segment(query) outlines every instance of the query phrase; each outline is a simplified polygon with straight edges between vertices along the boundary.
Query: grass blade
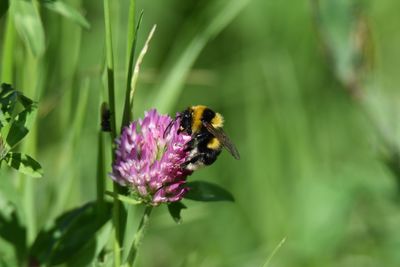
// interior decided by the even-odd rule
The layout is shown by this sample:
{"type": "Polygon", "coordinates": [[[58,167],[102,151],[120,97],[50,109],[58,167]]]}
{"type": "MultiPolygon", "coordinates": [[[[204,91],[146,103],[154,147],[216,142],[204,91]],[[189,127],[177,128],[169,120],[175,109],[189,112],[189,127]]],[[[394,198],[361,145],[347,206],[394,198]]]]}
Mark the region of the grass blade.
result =
{"type": "MultiPolygon", "coordinates": [[[[204,28],[199,31],[192,39],[183,51],[177,58],[173,60],[173,66],[168,66],[167,69],[169,69],[166,74],[165,78],[157,92],[153,106],[157,107],[162,112],[166,112],[171,110],[175,105],[183,88],[184,82],[191,68],[202,51],[208,42],[210,40],[219,34],[239,13],[249,2],[249,0],[232,1],[228,1],[223,7],[219,9],[213,20],[204,28]]],[[[222,2],[220,1],[215,4],[217,6],[222,2]]],[[[172,54],[173,58],[177,55],[172,54]]]]}
{"type": "MultiPolygon", "coordinates": [[[[114,70],[114,60],[113,55],[112,36],[110,11],[110,0],[104,0],[104,15],[105,27],[106,49],[107,70],[108,90],[108,97],[110,109],[110,119],[111,137],[113,143],[116,138],[116,128],[115,95],[114,70]]],[[[113,218],[114,232],[113,230],[114,238],[113,248],[114,254],[114,266],[119,267],[121,264],[121,251],[122,237],[121,232],[123,228],[121,225],[121,218],[122,208],[120,202],[116,199],[114,199],[113,206],[113,218]]],[[[113,185],[113,189],[114,193],[119,194],[120,186],[114,182],[113,185]]],[[[113,145],[111,145],[111,153],[113,162],[115,157],[113,149],[113,145]]]]}
{"type": "Polygon", "coordinates": [[[6,23],[6,29],[4,35],[3,48],[1,71],[1,81],[3,82],[12,84],[13,82],[14,55],[13,50],[14,52],[15,40],[15,29],[13,20],[10,14],[10,12],[7,16],[6,23]]]}
{"type": "Polygon", "coordinates": [[[84,28],[87,29],[91,28],[89,23],[83,15],[82,15],[76,10],[72,7],[62,1],[54,0],[50,1],[43,1],[43,6],[53,11],[78,24],[84,28]]]}
{"type": "Polygon", "coordinates": [[[274,249],[267,259],[263,266],[263,267],[267,267],[271,261],[274,256],[279,250],[286,241],[287,237],[284,237],[274,249]]]}
{"type": "MultiPolygon", "coordinates": [[[[138,23],[134,32],[134,37],[132,41],[131,42],[133,43],[128,43],[129,50],[128,54],[129,54],[127,77],[126,86],[125,100],[123,113],[123,117],[121,127],[121,132],[124,126],[125,126],[132,120],[133,116],[133,106],[130,101],[131,83],[133,68],[134,57],[136,48],[137,36],[138,32],[143,16],[143,10],[140,15],[138,23]]],[[[132,38],[129,36],[133,34],[131,32],[132,30],[131,29],[128,32],[128,40],[132,38]]],[[[131,14],[134,11],[130,10],[131,14]]],[[[132,27],[130,23],[129,28],[130,28],[132,27]]],[[[133,5],[133,3],[130,4],[133,5]]]]}
{"type": "Polygon", "coordinates": [[[42,55],[45,50],[45,36],[43,26],[39,14],[34,5],[32,1],[11,0],[11,13],[14,18],[15,27],[17,31],[23,40],[26,46],[29,48],[33,55],[37,57],[42,55]]]}
{"type": "Polygon", "coordinates": [[[133,75],[131,80],[131,84],[130,89],[131,87],[129,99],[130,105],[132,108],[133,104],[133,99],[139,75],[140,67],[141,64],[144,57],[148,50],[149,44],[151,40],[156,29],[156,25],[154,25],[151,30],[145,43],[138,57],[134,68],[133,75]]]}

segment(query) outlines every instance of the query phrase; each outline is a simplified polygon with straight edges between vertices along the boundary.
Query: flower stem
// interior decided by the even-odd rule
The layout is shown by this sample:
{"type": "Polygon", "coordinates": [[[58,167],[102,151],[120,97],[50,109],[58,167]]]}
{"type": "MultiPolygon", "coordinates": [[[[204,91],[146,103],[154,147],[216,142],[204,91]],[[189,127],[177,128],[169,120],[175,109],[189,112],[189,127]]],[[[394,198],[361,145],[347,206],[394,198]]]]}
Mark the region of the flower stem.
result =
{"type": "Polygon", "coordinates": [[[110,7],[109,0],[104,0],[104,7],[105,27],[106,49],[107,70],[108,90],[108,94],[110,110],[110,121],[111,133],[112,141],[114,142],[116,135],[116,128],[115,107],[115,103],[114,68],[113,50],[112,41],[112,36],[110,16],[111,10],[110,12],[110,7]]]}
{"type": "MultiPolygon", "coordinates": [[[[121,205],[118,199],[114,199],[113,206],[113,215],[114,235],[114,243],[113,247],[114,251],[114,266],[119,267],[121,264],[121,248],[120,229],[120,205],[121,205]]],[[[116,194],[118,191],[118,186],[114,181],[113,186],[113,190],[116,194]]]]}
{"type": "MultiPolygon", "coordinates": [[[[42,60],[41,56],[36,56],[32,54],[30,49],[26,49],[26,55],[24,63],[26,68],[23,78],[23,89],[25,94],[35,99],[40,100],[40,96],[43,89],[44,70],[41,61],[42,60]]],[[[36,208],[35,201],[36,203],[35,192],[36,183],[31,179],[24,179],[27,177],[20,177],[22,183],[23,193],[23,201],[25,212],[26,227],[27,231],[26,240],[28,247],[31,246],[34,241],[37,234],[37,225],[36,208]]],[[[37,153],[38,130],[37,117],[35,117],[35,123],[32,124],[30,131],[30,136],[24,141],[23,146],[24,147],[23,151],[27,151],[31,156],[35,157],[37,153]]],[[[40,9],[38,0],[34,0],[32,1],[35,11],[40,19],[40,9]]]]}
{"type": "Polygon", "coordinates": [[[133,66],[137,36],[137,31],[140,24],[142,15],[139,18],[138,25],[139,26],[135,27],[135,0],[130,0],[129,15],[128,25],[127,52],[127,76],[126,85],[125,100],[123,112],[123,117],[121,126],[121,130],[132,120],[133,114],[132,107],[129,98],[131,89],[130,84],[133,71],[133,66]]]}
{"type": "MultiPolygon", "coordinates": [[[[104,0],[104,10],[106,49],[107,70],[108,90],[108,94],[110,110],[110,119],[111,137],[113,143],[116,136],[115,100],[114,83],[114,62],[113,57],[112,36],[110,16],[110,0],[104,0]]],[[[119,267],[121,264],[121,244],[122,242],[120,232],[120,215],[121,205],[118,199],[114,199],[113,206],[113,214],[114,236],[114,242],[113,246],[114,254],[114,266],[119,267]]],[[[114,193],[118,193],[119,189],[118,185],[114,181],[113,188],[114,193]]],[[[114,162],[114,157],[113,144],[112,143],[111,147],[112,158],[114,162]]]]}
{"type": "Polygon", "coordinates": [[[97,169],[97,176],[96,174],[97,180],[96,186],[97,190],[97,202],[98,214],[104,215],[104,209],[105,201],[104,197],[105,187],[105,180],[106,174],[104,168],[105,164],[104,153],[104,143],[103,132],[100,130],[98,134],[98,148],[97,169]]]}
{"type": "Polygon", "coordinates": [[[146,229],[149,223],[150,214],[151,214],[153,207],[151,206],[146,206],[145,210],[137,230],[132,244],[127,258],[127,263],[126,261],[127,266],[132,267],[136,258],[137,252],[142,240],[146,229]]]}
{"type": "MultiPolygon", "coordinates": [[[[35,196],[35,188],[36,182],[32,179],[26,179],[25,175],[20,175],[21,188],[23,192],[23,197],[22,197],[24,205],[27,230],[27,242],[28,246],[32,244],[37,233],[36,213],[35,196]]],[[[35,99],[39,99],[40,83],[39,78],[42,74],[42,70],[39,61],[40,59],[34,57],[30,50],[26,49],[25,74],[23,77],[23,86],[22,86],[24,94],[35,99]]],[[[34,122],[29,132],[29,135],[22,145],[23,151],[36,158],[37,150],[38,125],[34,122]]],[[[36,123],[37,118],[35,118],[36,123]]]]}
{"type": "Polygon", "coordinates": [[[1,76],[0,78],[2,82],[10,83],[11,84],[13,83],[14,55],[13,51],[15,43],[15,29],[14,25],[13,18],[9,12],[6,17],[6,29],[4,35],[3,48],[2,69],[1,76]]]}

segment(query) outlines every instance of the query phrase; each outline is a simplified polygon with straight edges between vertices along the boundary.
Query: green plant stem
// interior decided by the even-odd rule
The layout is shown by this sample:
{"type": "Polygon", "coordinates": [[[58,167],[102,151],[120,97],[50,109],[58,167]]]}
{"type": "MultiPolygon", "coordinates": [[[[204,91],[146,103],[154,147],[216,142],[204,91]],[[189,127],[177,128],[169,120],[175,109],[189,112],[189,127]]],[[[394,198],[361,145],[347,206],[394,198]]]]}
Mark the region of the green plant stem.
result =
{"type": "Polygon", "coordinates": [[[263,266],[263,267],[267,267],[271,261],[274,256],[279,250],[285,242],[286,241],[286,237],[284,237],[274,249],[269,256],[263,266]]]}
{"type": "MultiPolygon", "coordinates": [[[[110,0],[104,0],[104,9],[105,31],[106,51],[107,69],[108,91],[108,95],[110,111],[110,116],[111,138],[112,142],[111,149],[112,161],[115,158],[113,148],[113,143],[116,137],[115,99],[114,72],[113,48],[112,45],[112,36],[110,16],[111,11],[110,8],[110,0]]],[[[118,199],[114,199],[113,204],[113,214],[114,236],[113,251],[114,249],[114,266],[119,267],[121,264],[121,246],[122,242],[121,238],[120,223],[121,219],[120,216],[121,208],[121,204],[118,199]]],[[[113,184],[113,189],[114,193],[119,193],[119,186],[115,181],[113,184]]]]}
{"type": "Polygon", "coordinates": [[[139,27],[142,16],[142,14],[140,15],[137,28],[135,25],[135,0],[131,0],[130,3],[128,26],[127,54],[128,58],[127,63],[127,74],[126,85],[125,100],[123,112],[123,117],[121,125],[121,132],[125,125],[126,125],[132,120],[133,116],[133,108],[129,100],[130,93],[131,89],[130,85],[132,76],[133,68],[134,57],[136,45],[138,27],[139,27]]]}
{"type": "MultiPolygon", "coordinates": [[[[21,177],[22,181],[23,191],[23,202],[25,211],[24,212],[26,217],[27,231],[27,245],[30,246],[33,242],[36,236],[37,232],[36,212],[35,201],[35,180],[29,177],[21,177]]],[[[37,129],[36,122],[30,130],[28,142],[23,145],[23,151],[29,151],[29,154],[35,157],[37,153],[36,152],[37,129]]]]}
{"type": "Polygon", "coordinates": [[[140,222],[137,230],[132,244],[128,255],[126,265],[130,267],[132,267],[135,261],[138,251],[138,249],[144,236],[145,231],[149,223],[149,219],[153,208],[152,206],[146,206],[144,213],[140,222]]]}
{"type": "MultiPolygon", "coordinates": [[[[127,36],[128,34],[127,43],[127,55],[130,55],[133,47],[134,45],[134,41],[136,34],[135,20],[136,0],[130,0],[129,12],[128,23],[128,29],[127,36]]],[[[127,68],[129,68],[130,60],[130,58],[128,58],[127,63],[128,64],[127,68]]]]}
{"type": "Polygon", "coordinates": [[[100,130],[98,134],[98,148],[97,169],[97,176],[96,174],[97,180],[96,186],[97,192],[97,202],[98,214],[101,215],[103,214],[105,201],[104,199],[105,185],[106,175],[104,167],[105,165],[104,143],[104,136],[103,138],[104,133],[100,130]]]}
{"type": "MultiPolygon", "coordinates": [[[[121,244],[122,244],[120,236],[121,236],[120,229],[119,224],[120,226],[120,211],[121,205],[118,199],[114,199],[113,204],[113,215],[114,235],[114,243],[113,247],[114,251],[114,265],[115,267],[119,267],[121,264],[121,244]]],[[[113,190],[116,194],[118,191],[118,186],[114,181],[113,186],[113,190]]]]}
{"type": "MultiPolygon", "coordinates": [[[[27,95],[39,100],[41,92],[42,82],[43,69],[40,63],[40,57],[35,57],[28,48],[27,52],[27,68],[26,75],[24,78],[23,88],[27,93],[27,95]]],[[[33,179],[23,179],[24,197],[23,201],[24,201],[25,212],[27,224],[27,245],[29,246],[33,243],[37,233],[37,228],[35,202],[35,184],[33,179]]],[[[30,131],[30,136],[24,144],[26,146],[26,150],[34,157],[36,156],[38,133],[38,128],[37,123],[34,123],[30,131]]],[[[32,0],[36,12],[40,19],[40,6],[38,0],[32,0]]]]}
{"type": "MultiPolygon", "coordinates": [[[[41,56],[32,54],[31,50],[27,49],[26,54],[25,66],[26,66],[25,74],[23,78],[23,89],[27,96],[39,100],[42,92],[45,73],[41,60],[41,56]]],[[[35,200],[35,181],[32,179],[25,179],[28,177],[21,177],[21,182],[23,190],[23,200],[25,212],[27,229],[27,243],[28,247],[33,243],[37,233],[37,228],[35,200]]],[[[27,151],[30,155],[34,157],[36,156],[38,136],[38,129],[37,118],[31,129],[29,138],[23,143],[24,149],[23,151],[27,151]]],[[[40,5],[38,0],[32,0],[35,10],[40,20],[40,5]]]]}
{"type": "MultiPolygon", "coordinates": [[[[35,181],[23,175],[19,177],[21,190],[23,193],[23,203],[27,229],[27,245],[30,246],[34,240],[37,232],[35,202],[35,181]]],[[[24,94],[34,99],[38,99],[39,83],[40,69],[39,59],[34,57],[30,50],[26,48],[25,72],[23,78],[23,86],[24,94]]],[[[33,123],[28,136],[22,144],[22,150],[35,158],[36,156],[37,134],[37,122],[33,123]]]]}
{"type": "Polygon", "coordinates": [[[114,141],[116,137],[116,128],[115,107],[115,97],[114,74],[114,64],[113,53],[112,38],[112,34],[110,16],[111,11],[110,10],[110,3],[109,5],[110,0],[104,0],[104,8],[105,28],[106,50],[107,70],[108,92],[109,103],[110,109],[110,119],[111,133],[112,141],[114,141]]]}
{"type": "Polygon", "coordinates": [[[8,13],[6,23],[6,29],[4,35],[3,49],[1,65],[1,82],[9,83],[12,84],[13,82],[13,72],[14,62],[13,58],[14,58],[15,35],[15,29],[13,19],[10,14],[11,13],[8,13]]]}

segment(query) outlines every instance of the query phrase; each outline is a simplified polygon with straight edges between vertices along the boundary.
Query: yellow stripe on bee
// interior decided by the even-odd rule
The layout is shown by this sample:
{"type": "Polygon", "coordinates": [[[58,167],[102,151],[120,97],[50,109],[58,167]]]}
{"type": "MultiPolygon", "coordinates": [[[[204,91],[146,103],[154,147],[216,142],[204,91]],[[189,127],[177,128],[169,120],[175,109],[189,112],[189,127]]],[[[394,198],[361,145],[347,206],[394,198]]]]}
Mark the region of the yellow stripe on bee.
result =
{"type": "Polygon", "coordinates": [[[223,127],[224,120],[221,114],[217,113],[216,113],[214,118],[211,120],[211,124],[216,128],[220,128],[223,127]]]}
{"type": "Polygon", "coordinates": [[[194,133],[199,132],[202,126],[202,120],[201,122],[203,112],[206,108],[206,106],[199,105],[197,106],[193,106],[192,109],[193,112],[192,117],[192,132],[194,133]]]}
{"type": "Polygon", "coordinates": [[[211,139],[207,145],[207,148],[212,149],[216,149],[220,148],[221,144],[219,140],[218,139],[214,137],[214,138],[211,139]]]}

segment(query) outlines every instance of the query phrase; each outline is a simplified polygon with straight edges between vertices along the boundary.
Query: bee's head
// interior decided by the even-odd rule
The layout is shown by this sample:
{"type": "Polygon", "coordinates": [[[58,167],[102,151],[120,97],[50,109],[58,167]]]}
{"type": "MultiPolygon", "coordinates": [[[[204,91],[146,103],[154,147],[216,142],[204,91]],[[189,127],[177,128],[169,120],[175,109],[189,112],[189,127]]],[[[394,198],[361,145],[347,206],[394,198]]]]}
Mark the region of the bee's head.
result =
{"type": "Polygon", "coordinates": [[[192,124],[192,110],[189,108],[184,111],[180,113],[180,126],[178,130],[178,133],[184,132],[190,135],[192,134],[192,128],[191,130],[192,124]]]}

